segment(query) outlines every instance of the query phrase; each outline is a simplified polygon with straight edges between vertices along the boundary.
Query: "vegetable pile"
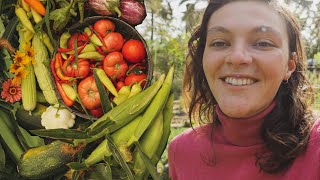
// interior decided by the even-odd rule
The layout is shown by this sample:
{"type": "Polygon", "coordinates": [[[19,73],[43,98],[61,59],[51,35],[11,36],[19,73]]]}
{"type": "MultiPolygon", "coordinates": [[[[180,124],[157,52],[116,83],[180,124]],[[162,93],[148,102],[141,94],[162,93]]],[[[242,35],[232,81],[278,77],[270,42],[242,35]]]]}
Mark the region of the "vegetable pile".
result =
{"type": "Polygon", "coordinates": [[[147,79],[147,74],[148,65],[146,59],[146,50],[142,41],[130,37],[126,40],[121,31],[117,31],[116,24],[110,19],[104,18],[100,18],[92,24],[88,23],[81,28],[76,28],[76,32],[70,33],[69,31],[65,32],[61,35],[57,52],[51,62],[51,70],[54,75],[55,83],[61,97],[66,105],[81,112],[92,115],[96,117],[100,117],[105,113],[109,111],[114,105],[118,105],[131,96],[141,91],[145,86],[147,79]],[[104,86],[99,88],[96,83],[95,78],[99,80],[104,86]],[[102,103],[101,98],[102,94],[107,96],[102,103]]]}
{"type": "Polygon", "coordinates": [[[133,31],[135,25],[142,23],[146,15],[144,3],[137,0],[104,0],[102,5],[99,0],[9,0],[1,4],[0,10],[3,14],[0,18],[0,160],[0,179],[136,179],[159,178],[156,166],[166,147],[169,136],[174,98],[171,89],[173,79],[174,67],[151,83],[152,66],[146,45],[143,39],[136,31],[134,36],[126,31],[133,31]],[[124,22],[124,26],[119,27],[119,22],[124,22]],[[3,6],[11,10],[2,10],[3,6]],[[75,22],[79,26],[72,26],[75,22]]]}

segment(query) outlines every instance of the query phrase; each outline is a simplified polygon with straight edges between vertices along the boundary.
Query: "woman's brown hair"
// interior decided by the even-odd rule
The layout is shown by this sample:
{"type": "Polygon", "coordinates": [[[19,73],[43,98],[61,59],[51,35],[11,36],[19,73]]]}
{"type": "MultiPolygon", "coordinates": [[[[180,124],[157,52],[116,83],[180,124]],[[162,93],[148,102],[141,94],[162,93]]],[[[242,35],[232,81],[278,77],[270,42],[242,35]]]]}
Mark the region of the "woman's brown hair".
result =
{"type": "MultiPolygon", "coordinates": [[[[305,150],[313,123],[313,118],[310,110],[308,104],[313,99],[311,86],[305,75],[306,65],[306,56],[301,33],[301,28],[298,21],[291,12],[276,0],[260,0],[275,9],[284,20],[287,28],[289,42],[289,56],[291,57],[293,52],[296,52],[298,59],[296,62],[296,69],[286,83],[282,83],[276,95],[276,106],[270,114],[263,121],[261,136],[264,141],[266,151],[257,154],[256,165],[263,171],[269,173],[275,173],[280,172],[288,168],[294,159],[305,150]]],[[[216,125],[219,125],[219,121],[215,113],[215,107],[217,103],[211,92],[203,70],[202,60],[206,42],[207,30],[208,22],[212,14],[227,3],[233,2],[236,0],[211,0],[208,5],[204,13],[200,26],[196,28],[189,41],[188,46],[189,49],[183,87],[186,96],[189,100],[189,119],[194,118],[203,122],[212,118],[213,131],[216,125]]]]}

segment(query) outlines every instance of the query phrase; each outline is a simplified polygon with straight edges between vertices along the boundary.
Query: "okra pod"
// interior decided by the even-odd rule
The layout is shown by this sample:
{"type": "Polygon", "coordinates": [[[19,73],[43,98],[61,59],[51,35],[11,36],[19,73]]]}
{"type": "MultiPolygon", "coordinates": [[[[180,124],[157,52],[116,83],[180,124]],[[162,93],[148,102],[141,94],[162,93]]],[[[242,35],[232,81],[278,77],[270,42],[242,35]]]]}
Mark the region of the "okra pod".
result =
{"type": "Polygon", "coordinates": [[[128,143],[129,147],[132,143],[136,142],[148,127],[151,123],[158,115],[162,110],[169,96],[172,84],[174,71],[174,67],[172,66],[169,70],[166,78],[161,88],[152,101],[148,107],[143,115],[143,117],[135,131],[134,135],[132,137],[129,141],[128,143]]]}

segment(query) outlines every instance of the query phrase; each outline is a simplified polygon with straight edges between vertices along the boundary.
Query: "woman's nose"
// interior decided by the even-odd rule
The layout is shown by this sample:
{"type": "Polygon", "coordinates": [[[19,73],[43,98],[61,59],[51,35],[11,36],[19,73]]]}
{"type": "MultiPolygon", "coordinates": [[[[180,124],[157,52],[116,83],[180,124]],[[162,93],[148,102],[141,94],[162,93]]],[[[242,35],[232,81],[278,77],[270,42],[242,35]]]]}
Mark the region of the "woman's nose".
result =
{"type": "Polygon", "coordinates": [[[247,46],[243,43],[238,43],[232,47],[230,51],[230,53],[226,58],[226,60],[227,62],[232,64],[235,65],[250,64],[252,62],[252,58],[248,50],[247,46]]]}

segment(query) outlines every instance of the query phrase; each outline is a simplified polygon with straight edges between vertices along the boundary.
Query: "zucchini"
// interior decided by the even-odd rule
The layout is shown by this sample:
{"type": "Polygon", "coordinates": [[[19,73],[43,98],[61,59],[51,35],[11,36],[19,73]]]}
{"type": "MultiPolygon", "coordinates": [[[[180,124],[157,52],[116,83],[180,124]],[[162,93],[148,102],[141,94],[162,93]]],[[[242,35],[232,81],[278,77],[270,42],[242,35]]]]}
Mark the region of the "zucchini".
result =
{"type": "Polygon", "coordinates": [[[77,153],[85,146],[80,146],[73,148],[70,144],[59,141],[53,141],[52,143],[27,150],[22,156],[18,164],[17,168],[20,175],[26,178],[34,179],[38,179],[47,178],[51,176],[65,172],[67,172],[68,168],[66,164],[72,161],[77,153]]]}
{"type": "Polygon", "coordinates": [[[46,110],[47,106],[37,103],[36,108],[32,111],[31,116],[28,111],[24,110],[21,106],[17,109],[16,114],[17,123],[22,127],[25,129],[30,130],[37,129],[41,129],[45,128],[41,125],[41,117],[42,113],[46,110]]]}

